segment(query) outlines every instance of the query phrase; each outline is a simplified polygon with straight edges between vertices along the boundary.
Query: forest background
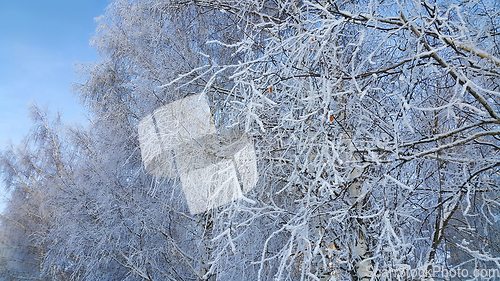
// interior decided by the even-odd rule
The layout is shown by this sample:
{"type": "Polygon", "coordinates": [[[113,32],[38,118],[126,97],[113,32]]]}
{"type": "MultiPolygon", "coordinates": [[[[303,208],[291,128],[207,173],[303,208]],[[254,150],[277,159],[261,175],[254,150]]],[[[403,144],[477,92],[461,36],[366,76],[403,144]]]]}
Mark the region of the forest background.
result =
{"type": "Polygon", "coordinates": [[[362,0],[330,1],[216,1],[116,0],[100,19],[92,44],[100,54],[98,62],[80,65],[76,71],[83,79],[73,89],[92,117],[89,126],[64,125],[59,117],[35,106],[31,108],[32,130],[19,145],[1,152],[1,174],[12,195],[0,225],[0,274],[7,280],[384,280],[377,273],[397,268],[430,269],[434,268],[500,270],[500,90],[500,16],[500,4],[496,1],[388,1],[362,0]],[[251,137],[257,157],[258,184],[241,199],[195,215],[190,214],[179,178],[153,177],[146,172],[141,155],[137,124],[156,109],[194,93],[206,95],[218,132],[243,131],[251,137]]]}

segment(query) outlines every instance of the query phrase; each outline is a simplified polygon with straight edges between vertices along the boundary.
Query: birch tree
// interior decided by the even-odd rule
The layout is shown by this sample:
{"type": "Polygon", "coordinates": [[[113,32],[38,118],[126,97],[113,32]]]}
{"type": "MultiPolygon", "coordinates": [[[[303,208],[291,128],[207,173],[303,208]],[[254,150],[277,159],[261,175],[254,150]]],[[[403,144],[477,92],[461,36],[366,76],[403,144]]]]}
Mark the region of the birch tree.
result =
{"type": "MultiPolygon", "coordinates": [[[[113,2],[100,20],[94,43],[101,55],[99,63],[79,67],[83,82],[74,89],[92,116],[89,128],[71,127],[58,134],[65,145],[55,150],[54,139],[44,138],[44,145],[26,155],[38,155],[44,169],[24,165],[25,171],[35,171],[51,181],[27,182],[26,188],[40,187],[43,197],[22,199],[47,212],[41,221],[31,220],[42,235],[30,236],[40,258],[42,276],[78,280],[404,280],[445,276],[442,269],[467,269],[471,280],[474,269],[500,269],[499,232],[499,110],[499,4],[494,1],[286,1],[120,1],[113,2]],[[245,131],[254,144],[259,179],[256,186],[242,198],[197,214],[191,214],[178,177],[150,176],[142,160],[138,133],[140,121],[157,109],[193,94],[206,95],[220,141],[225,131],[245,131]]],[[[3,160],[10,175],[22,161],[14,159],[3,160]]]]}
{"type": "Polygon", "coordinates": [[[0,274],[8,280],[51,280],[43,275],[43,263],[51,244],[49,235],[52,216],[57,205],[52,201],[71,180],[71,171],[66,152],[66,147],[61,134],[62,127],[59,115],[51,118],[45,110],[33,105],[30,109],[30,116],[34,126],[18,147],[12,147],[1,154],[0,163],[0,169],[5,177],[6,185],[11,194],[8,204],[1,217],[1,231],[0,258],[3,264],[0,274]]]}
{"type": "MultiPolygon", "coordinates": [[[[261,226],[262,217],[272,221],[260,235],[264,244],[255,243],[255,252],[261,252],[248,268],[257,265],[257,278],[300,279],[334,278],[360,280],[375,278],[375,274],[397,268],[417,269],[456,268],[459,263],[451,264],[447,256],[460,254],[467,266],[498,268],[498,247],[485,236],[498,232],[498,128],[499,120],[498,64],[498,3],[485,1],[455,2],[396,1],[392,2],[356,1],[341,2],[321,1],[222,1],[199,4],[220,8],[242,20],[245,38],[230,47],[245,60],[236,65],[224,65],[216,69],[232,69],[234,85],[229,91],[242,99],[225,99],[241,113],[229,122],[235,125],[242,124],[257,140],[262,188],[254,194],[258,206],[240,207],[237,213],[249,215],[239,223],[221,216],[232,209],[219,213],[219,250],[220,256],[231,257],[240,234],[261,226]]],[[[222,273],[227,264],[219,263],[214,270],[222,273]]],[[[210,42],[226,48],[224,43],[210,42]]]]}

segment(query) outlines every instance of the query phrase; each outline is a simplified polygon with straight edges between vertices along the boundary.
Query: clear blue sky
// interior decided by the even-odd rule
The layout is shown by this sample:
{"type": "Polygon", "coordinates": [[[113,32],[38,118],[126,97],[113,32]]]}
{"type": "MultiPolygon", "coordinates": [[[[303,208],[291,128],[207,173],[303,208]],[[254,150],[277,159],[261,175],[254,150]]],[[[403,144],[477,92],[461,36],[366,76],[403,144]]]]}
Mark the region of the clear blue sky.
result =
{"type": "MultiPolygon", "coordinates": [[[[89,42],[97,26],[93,18],[105,13],[109,0],[0,0],[0,150],[5,148],[10,139],[14,144],[18,143],[29,130],[28,107],[33,102],[41,106],[48,105],[51,112],[62,111],[64,122],[77,122],[85,119],[85,112],[71,92],[71,83],[78,82],[72,67],[75,62],[85,62],[96,61],[97,57],[96,51],[89,48],[89,42]]],[[[0,201],[4,198],[3,183],[0,183],[0,201]]],[[[0,202],[0,213],[4,205],[0,202]]]]}

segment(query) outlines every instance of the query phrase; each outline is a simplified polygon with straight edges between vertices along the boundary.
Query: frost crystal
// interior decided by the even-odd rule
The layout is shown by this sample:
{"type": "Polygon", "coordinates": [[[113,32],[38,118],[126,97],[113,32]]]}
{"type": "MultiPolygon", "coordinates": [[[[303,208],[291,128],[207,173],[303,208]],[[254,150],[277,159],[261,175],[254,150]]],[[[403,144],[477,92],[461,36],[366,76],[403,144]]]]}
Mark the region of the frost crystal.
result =
{"type": "Polygon", "coordinates": [[[178,172],[191,214],[197,214],[228,203],[242,197],[243,195],[238,178],[238,173],[243,187],[243,191],[247,192],[254,188],[258,179],[255,151],[251,139],[244,133],[236,131],[223,132],[218,136],[205,94],[191,96],[168,104],[156,110],[141,121],[138,128],[141,154],[147,173],[157,177],[175,177],[178,172]]]}

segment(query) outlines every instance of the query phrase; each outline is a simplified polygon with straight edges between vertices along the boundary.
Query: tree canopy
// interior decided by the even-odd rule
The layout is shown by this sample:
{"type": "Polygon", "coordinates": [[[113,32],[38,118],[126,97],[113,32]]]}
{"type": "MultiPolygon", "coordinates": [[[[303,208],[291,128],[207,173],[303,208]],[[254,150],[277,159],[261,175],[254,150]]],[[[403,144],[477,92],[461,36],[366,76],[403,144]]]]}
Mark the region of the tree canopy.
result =
{"type": "MultiPolygon", "coordinates": [[[[500,276],[500,1],[486,0],[459,1],[385,0],[310,1],[252,0],[239,1],[115,0],[100,19],[92,45],[100,52],[100,61],[77,68],[82,80],[73,90],[91,115],[89,126],[68,126],[40,107],[32,107],[33,128],[20,145],[3,150],[0,160],[2,174],[12,196],[0,222],[0,271],[5,280],[286,280],[404,280],[463,277],[472,281],[500,276]],[[223,143],[227,132],[243,132],[255,151],[258,180],[254,188],[249,188],[237,200],[192,214],[180,176],[153,175],[142,160],[139,132],[140,122],[159,109],[196,94],[207,97],[217,141],[223,143]]],[[[210,116],[202,109],[189,111],[189,115],[210,116]]],[[[238,181],[242,182],[243,174],[238,171],[238,181]]]]}

